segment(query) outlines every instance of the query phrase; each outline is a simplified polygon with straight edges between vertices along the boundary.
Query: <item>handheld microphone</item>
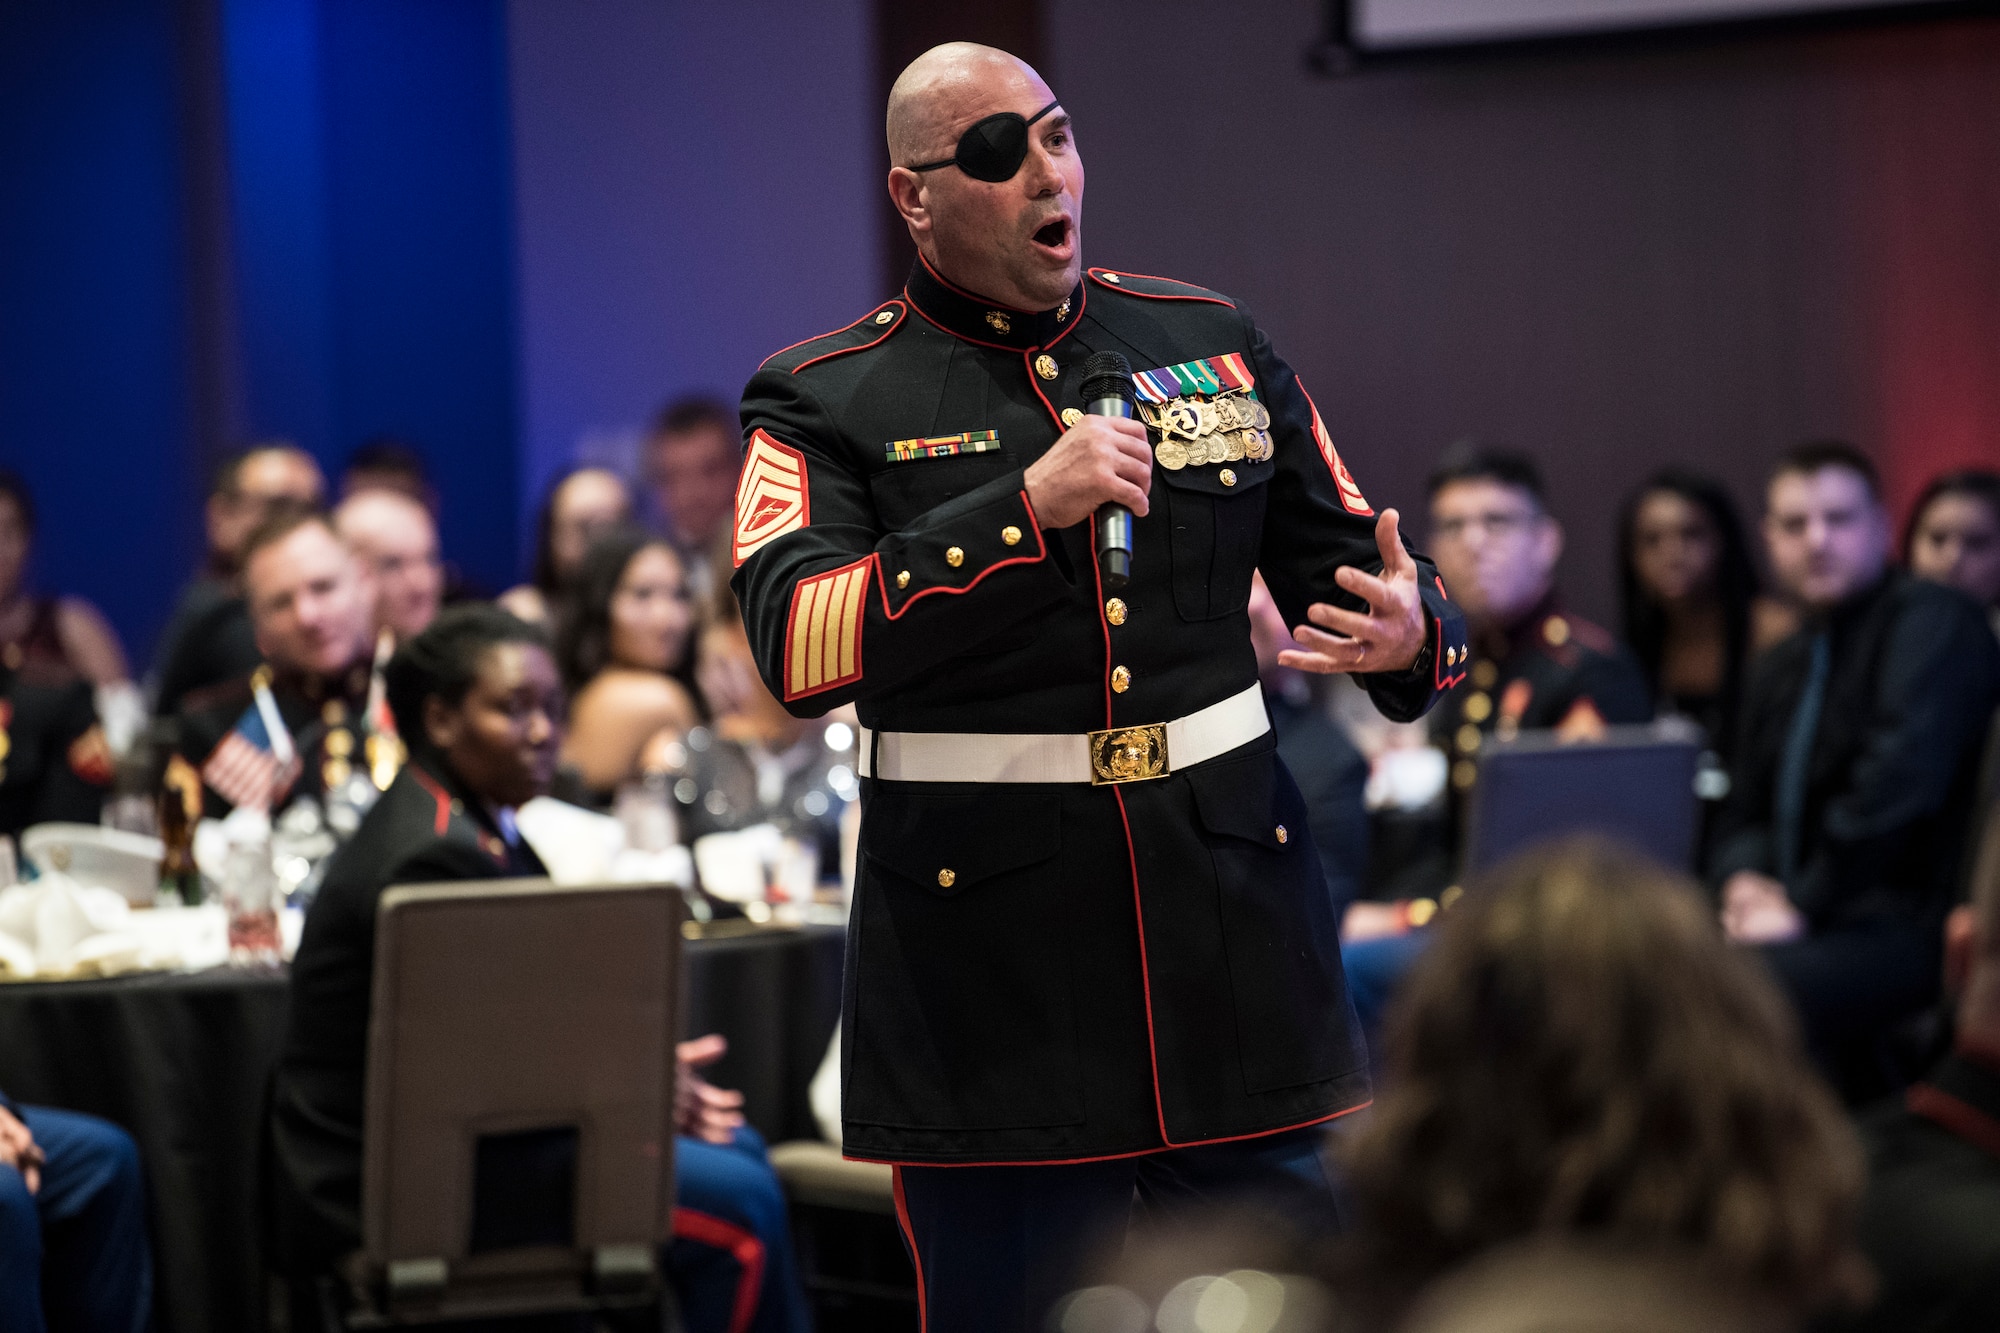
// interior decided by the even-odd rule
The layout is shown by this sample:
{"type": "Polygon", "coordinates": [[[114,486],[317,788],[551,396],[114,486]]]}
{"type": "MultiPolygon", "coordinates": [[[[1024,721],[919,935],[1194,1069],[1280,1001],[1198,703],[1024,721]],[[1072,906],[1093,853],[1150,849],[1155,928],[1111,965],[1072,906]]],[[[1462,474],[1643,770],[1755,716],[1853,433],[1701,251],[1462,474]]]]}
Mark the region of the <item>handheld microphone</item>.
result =
{"type": "MultiPolygon", "coordinates": [[[[1092,354],[1082,365],[1081,393],[1087,414],[1130,419],[1133,415],[1133,388],[1129,362],[1118,352],[1105,351],[1092,354]]],[[[1094,516],[1096,554],[1104,587],[1121,588],[1130,580],[1134,515],[1122,505],[1106,503],[1098,508],[1094,516]]]]}

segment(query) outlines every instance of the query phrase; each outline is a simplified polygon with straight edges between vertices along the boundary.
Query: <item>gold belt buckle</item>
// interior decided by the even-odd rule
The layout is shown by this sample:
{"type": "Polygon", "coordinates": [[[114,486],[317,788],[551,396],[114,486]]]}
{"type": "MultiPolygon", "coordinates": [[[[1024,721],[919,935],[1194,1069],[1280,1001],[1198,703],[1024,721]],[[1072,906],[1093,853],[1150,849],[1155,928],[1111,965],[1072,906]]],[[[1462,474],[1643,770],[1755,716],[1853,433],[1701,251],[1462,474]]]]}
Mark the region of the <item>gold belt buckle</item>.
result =
{"type": "Polygon", "coordinates": [[[1122,784],[1165,776],[1170,771],[1165,724],[1147,724],[1139,726],[1114,728],[1088,733],[1093,786],[1122,784]]]}

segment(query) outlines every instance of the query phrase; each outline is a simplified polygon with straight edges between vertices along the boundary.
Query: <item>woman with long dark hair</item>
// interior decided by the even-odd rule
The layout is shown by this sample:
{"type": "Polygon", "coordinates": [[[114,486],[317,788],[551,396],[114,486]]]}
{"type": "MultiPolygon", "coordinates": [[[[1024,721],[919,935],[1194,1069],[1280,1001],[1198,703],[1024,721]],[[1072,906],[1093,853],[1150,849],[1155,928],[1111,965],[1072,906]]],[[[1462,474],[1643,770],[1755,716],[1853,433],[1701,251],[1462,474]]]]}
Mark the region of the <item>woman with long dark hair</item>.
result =
{"type": "Polygon", "coordinates": [[[1644,669],[1662,712],[1676,712],[1700,723],[1716,751],[1726,755],[1733,741],[1737,710],[1750,658],[1791,630],[1792,618],[1780,605],[1760,595],[1758,576],[1735,507],[1721,484],[1710,478],[1677,468],[1662,471],[1645,483],[1624,505],[1619,525],[1619,572],[1623,636],[1644,669]]]}
{"type": "Polygon", "coordinates": [[[633,493],[623,478],[604,468],[582,465],[562,474],[551,486],[539,514],[534,565],[530,582],[505,591],[496,601],[504,608],[527,622],[553,630],[563,620],[563,607],[570,594],[570,585],[592,543],[606,532],[631,522],[636,508],[633,493]]]}
{"type": "Polygon", "coordinates": [[[683,733],[701,718],[693,685],[694,617],[681,558],[670,544],[639,529],[621,528],[599,537],[586,554],[572,584],[572,598],[557,632],[558,661],[572,698],[570,728],[562,758],[594,797],[607,803],[620,784],[639,775],[640,759],[648,742],[664,732],[683,733]]]}
{"type": "Polygon", "coordinates": [[[1955,587],[1981,603],[2000,632],[2000,474],[1978,468],[1941,474],[1927,486],[1913,507],[1902,547],[1906,566],[1918,577],[1955,587]]]}

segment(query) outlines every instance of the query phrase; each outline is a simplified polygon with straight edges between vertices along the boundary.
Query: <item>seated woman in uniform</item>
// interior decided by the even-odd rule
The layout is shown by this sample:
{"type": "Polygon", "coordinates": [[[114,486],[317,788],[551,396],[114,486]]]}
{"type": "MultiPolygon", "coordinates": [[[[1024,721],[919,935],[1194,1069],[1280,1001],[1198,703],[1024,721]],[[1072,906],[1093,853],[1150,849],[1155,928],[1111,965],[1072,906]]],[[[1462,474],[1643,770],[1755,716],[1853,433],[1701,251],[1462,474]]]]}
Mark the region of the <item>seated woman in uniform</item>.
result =
{"type": "MultiPolygon", "coordinates": [[[[376,907],[391,884],[542,875],[542,863],[517,833],[513,811],[548,788],[561,738],[562,693],[553,661],[541,632],[490,604],[451,607],[398,651],[386,670],[387,697],[410,759],[335,859],[309,912],[293,968],[290,1019],[275,1079],[271,1128],[275,1176],[277,1250],[284,1272],[298,1280],[325,1274],[360,1243],[361,1136],[376,907]]],[[[805,1328],[783,1200],[758,1138],[742,1121],[739,1096],[709,1086],[694,1070],[722,1056],[721,1037],[682,1044],[676,1151],[676,1239],[666,1263],[690,1330],[733,1328],[731,1311],[754,1307],[758,1330],[805,1328]]]]}
{"type": "Polygon", "coordinates": [[[497,599],[500,606],[522,619],[551,629],[559,623],[574,579],[591,544],[602,534],[632,521],[635,510],[633,493],[627,483],[614,472],[598,467],[578,467],[563,475],[552,485],[540,511],[535,558],[531,581],[507,590],[497,599]]]}
{"type": "Polygon", "coordinates": [[[573,586],[574,600],[558,634],[558,657],[571,698],[571,722],[562,753],[563,765],[574,773],[585,804],[608,805],[618,786],[640,775],[641,751],[648,741],[664,732],[678,737],[701,717],[693,689],[693,616],[681,558],[667,542],[635,529],[620,529],[599,538],[586,555],[573,586]]]}

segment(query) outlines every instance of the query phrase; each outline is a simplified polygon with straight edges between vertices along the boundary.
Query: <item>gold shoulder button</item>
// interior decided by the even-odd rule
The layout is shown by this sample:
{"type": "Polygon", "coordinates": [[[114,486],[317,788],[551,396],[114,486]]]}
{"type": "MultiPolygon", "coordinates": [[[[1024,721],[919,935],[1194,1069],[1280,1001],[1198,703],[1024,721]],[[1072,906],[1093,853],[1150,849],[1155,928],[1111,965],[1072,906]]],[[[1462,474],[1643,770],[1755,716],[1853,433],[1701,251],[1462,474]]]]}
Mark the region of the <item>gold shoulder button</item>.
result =
{"type": "Polygon", "coordinates": [[[895,317],[894,312],[890,310],[884,310],[876,315],[874,321],[878,325],[885,325],[893,321],[895,317]]]}
{"type": "Polygon", "coordinates": [[[954,568],[960,567],[963,563],[965,557],[962,548],[953,545],[944,553],[947,564],[954,568]]]}
{"type": "Polygon", "coordinates": [[[1108,272],[1103,275],[1105,281],[1112,284],[1119,284],[1121,280],[1120,276],[1114,272],[1108,272]]]}

